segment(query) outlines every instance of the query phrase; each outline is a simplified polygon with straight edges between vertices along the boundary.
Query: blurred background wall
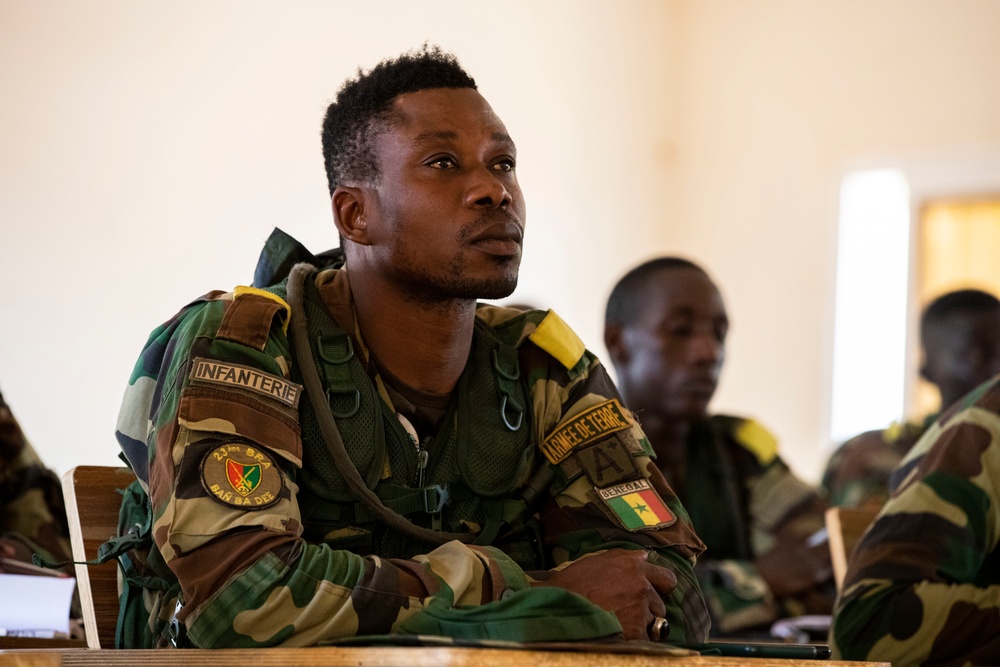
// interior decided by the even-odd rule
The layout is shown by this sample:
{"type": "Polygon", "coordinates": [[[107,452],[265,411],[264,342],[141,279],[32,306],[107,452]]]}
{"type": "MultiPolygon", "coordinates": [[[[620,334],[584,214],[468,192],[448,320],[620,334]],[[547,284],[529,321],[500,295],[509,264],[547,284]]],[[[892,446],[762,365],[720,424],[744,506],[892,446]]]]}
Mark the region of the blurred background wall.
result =
{"type": "Polygon", "coordinates": [[[530,212],[520,287],[510,300],[554,307],[600,355],[604,302],[615,279],[633,264],[662,253],[683,254],[703,263],[720,283],[733,321],[727,362],[715,409],[755,416],[777,432],[785,458],[807,479],[816,479],[828,454],[839,185],[846,174],[860,168],[895,167],[910,176],[914,194],[1000,191],[1000,3],[989,0],[509,0],[505,3],[198,0],[98,0],[81,4],[46,0],[0,0],[0,271],[4,320],[0,329],[0,388],[43,458],[59,472],[81,463],[114,464],[116,410],[136,355],[151,329],[201,292],[250,282],[260,244],[278,225],[318,252],[335,244],[318,137],[321,115],[346,76],[427,40],[457,53],[520,147],[518,171],[530,212]]]}

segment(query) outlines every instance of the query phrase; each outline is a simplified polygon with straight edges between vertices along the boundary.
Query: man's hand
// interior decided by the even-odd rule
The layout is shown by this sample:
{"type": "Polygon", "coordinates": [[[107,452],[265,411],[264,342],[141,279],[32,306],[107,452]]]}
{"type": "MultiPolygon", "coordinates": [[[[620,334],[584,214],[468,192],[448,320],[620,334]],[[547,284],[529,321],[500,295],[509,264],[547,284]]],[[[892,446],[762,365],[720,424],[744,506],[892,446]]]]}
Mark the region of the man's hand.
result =
{"type": "Polygon", "coordinates": [[[671,593],[677,585],[677,578],[674,572],[668,569],[648,562],[648,552],[639,550],[611,549],[605,552],[583,557],[559,571],[551,571],[543,581],[536,582],[534,586],[556,586],[580,594],[595,604],[616,614],[623,628],[626,639],[649,639],[649,630],[655,618],[665,616],[666,608],[663,599],[671,593]]]}

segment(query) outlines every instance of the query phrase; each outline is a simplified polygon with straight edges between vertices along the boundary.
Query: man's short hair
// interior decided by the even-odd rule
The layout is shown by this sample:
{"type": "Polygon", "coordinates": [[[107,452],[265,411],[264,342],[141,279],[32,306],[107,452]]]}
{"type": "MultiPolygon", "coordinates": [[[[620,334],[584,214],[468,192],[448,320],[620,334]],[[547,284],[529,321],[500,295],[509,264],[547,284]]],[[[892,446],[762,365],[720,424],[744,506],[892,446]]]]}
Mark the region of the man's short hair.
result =
{"type": "Polygon", "coordinates": [[[970,314],[1000,311],[1000,299],[990,293],[976,289],[964,289],[947,293],[933,300],[925,309],[921,316],[920,327],[921,338],[926,339],[931,330],[942,324],[956,314],[970,314]]]}
{"type": "Polygon", "coordinates": [[[476,82],[461,67],[454,55],[443,52],[440,47],[424,44],[422,49],[405,53],[396,58],[384,60],[366,73],[359,68],[357,77],[346,81],[337,93],[336,99],[327,109],[322,128],[322,145],[330,195],[342,183],[370,182],[378,176],[378,165],[373,152],[373,140],[391,121],[391,105],[399,95],[435,88],[476,88],[476,82]]]}
{"type": "Polygon", "coordinates": [[[612,324],[623,326],[633,324],[648,303],[650,297],[646,289],[654,275],[664,270],[679,269],[692,269],[708,275],[704,269],[690,260],[674,256],[669,256],[650,260],[630,270],[617,282],[608,299],[605,315],[605,325],[612,324]]]}

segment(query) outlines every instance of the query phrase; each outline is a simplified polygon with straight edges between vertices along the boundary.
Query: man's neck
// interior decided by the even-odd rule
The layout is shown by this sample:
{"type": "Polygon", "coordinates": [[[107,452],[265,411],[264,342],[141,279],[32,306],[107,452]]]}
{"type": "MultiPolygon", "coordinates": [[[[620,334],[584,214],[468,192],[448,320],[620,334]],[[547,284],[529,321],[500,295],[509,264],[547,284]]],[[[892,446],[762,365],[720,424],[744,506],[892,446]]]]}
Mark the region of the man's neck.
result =
{"type": "Polygon", "coordinates": [[[409,387],[429,393],[446,394],[454,388],[467,363],[474,328],[475,300],[454,300],[430,303],[414,301],[396,289],[386,287],[372,281],[356,279],[352,273],[351,288],[361,334],[370,352],[384,368],[409,387]]]}

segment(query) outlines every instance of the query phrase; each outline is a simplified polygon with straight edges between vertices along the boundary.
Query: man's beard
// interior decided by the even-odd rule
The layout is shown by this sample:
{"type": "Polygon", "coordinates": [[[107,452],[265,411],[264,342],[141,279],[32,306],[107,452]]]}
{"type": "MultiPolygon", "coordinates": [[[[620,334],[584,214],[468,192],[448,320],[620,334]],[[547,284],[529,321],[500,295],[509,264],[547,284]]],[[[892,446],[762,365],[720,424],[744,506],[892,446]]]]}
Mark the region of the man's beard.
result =
{"type": "Polygon", "coordinates": [[[463,268],[462,257],[456,257],[445,271],[437,272],[408,270],[404,269],[399,276],[405,280],[406,290],[411,300],[422,303],[437,303],[453,300],[497,299],[509,296],[517,286],[520,257],[498,258],[497,264],[508,265],[492,275],[479,278],[469,275],[463,268]]]}

